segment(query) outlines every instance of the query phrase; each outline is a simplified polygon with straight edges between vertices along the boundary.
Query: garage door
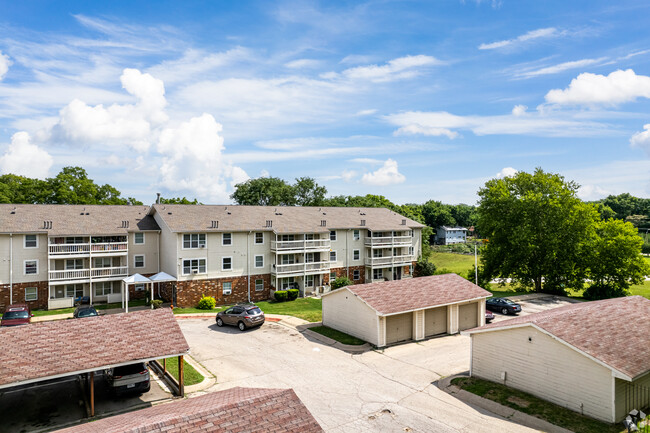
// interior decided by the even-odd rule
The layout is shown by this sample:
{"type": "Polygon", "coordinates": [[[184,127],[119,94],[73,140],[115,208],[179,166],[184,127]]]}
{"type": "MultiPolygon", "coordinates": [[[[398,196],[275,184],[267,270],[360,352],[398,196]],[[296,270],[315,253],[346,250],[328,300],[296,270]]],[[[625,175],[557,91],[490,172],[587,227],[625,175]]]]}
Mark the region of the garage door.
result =
{"type": "Polygon", "coordinates": [[[406,313],[393,316],[388,316],[386,322],[386,344],[396,343],[397,342],[411,340],[413,335],[412,330],[412,313],[406,313]]]}
{"type": "Polygon", "coordinates": [[[441,307],[425,310],[425,336],[428,337],[435,335],[447,333],[447,307],[441,307]]]}
{"type": "Polygon", "coordinates": [[[478,326],[478,303],[472,303],[459,306],[459,330],[464,330],[476,327],[478,326]]]}

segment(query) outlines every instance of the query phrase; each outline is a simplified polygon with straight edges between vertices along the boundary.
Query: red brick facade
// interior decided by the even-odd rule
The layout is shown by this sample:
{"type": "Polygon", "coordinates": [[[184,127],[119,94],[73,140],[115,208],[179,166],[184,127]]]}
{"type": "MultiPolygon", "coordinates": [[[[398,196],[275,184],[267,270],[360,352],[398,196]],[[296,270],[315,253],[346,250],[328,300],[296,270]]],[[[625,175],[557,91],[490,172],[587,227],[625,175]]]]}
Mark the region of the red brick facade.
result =
{"type": "Polygon", "coordinates": [[[48,290],[48,281],[39,281],[41,282],[21,283],[13,283],[12,295],[12,299],[10,302],[10,288],[9,284],[0,285],[0,312],[4,312],[4,310],[8,305],[25,303],[29,305],[31,310],[40,309],[47,309],[48,305],[48,299],[49,295],[48,290]],[[25,288],[29,287],[37,287],[37,300],[33,301],[25,301],[25,288]]]}
{"type": "MultiPolygon", "coordinates": [[[[226,305],[248,301],[248,279],[246,275],[237,277],[212,279],[199,279],[176,282],[176,296],[177,306],[183,308],[196,307],[203,295],[214,297],[218,305],[226,305]],[[232,290],[230,296],[223,293],[223,282],[232,282],[232,290]]],[[[251,301],[261,301],[270,299],[270,274],[263,274],[259,275],[251,275],[250,280],[250,291],[251,301]],[[255,279],[263,279],[265,288],[261,291],[255,291],[255,279]]],[[[167,301],[171,301],[171,293],[172,283],[166,283],[164,289],[161,284],[161,295],[167,301]]]]}
{"type": "MultiPolygon", "coordinates": [[[[336,272],[336,278],[344,277],[346,276],[356,284],[361,284],[365,283],[365,266],[351,266],[348,268],[331,268],[329,272],[336,272]],[[354,279],[354,271],[359,269],[359,279],[357,280],[354,279]]],[[[323,275],[324,283],[322,284],[329,284],[329,273],[328,274],[323,275]]]]}

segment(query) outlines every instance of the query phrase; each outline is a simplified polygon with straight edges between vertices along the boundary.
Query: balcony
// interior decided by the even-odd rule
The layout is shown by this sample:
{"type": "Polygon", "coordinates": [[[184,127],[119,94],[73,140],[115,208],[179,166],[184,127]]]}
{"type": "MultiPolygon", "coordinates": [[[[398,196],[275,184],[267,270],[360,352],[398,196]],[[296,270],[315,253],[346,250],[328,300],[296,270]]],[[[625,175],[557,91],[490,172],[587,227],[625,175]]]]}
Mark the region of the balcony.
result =
{"type": "Polygon", "coordinates": [[[313,240],[305,240],[283,241],[271,241],[271,250],[280,252],[293,251],[326,251],[330,249],[331,244],[329,239],[315,239],[313,240]]]}
{"type": "Polygon", "coordinates": [[[69,244],[49,244],[49,255],[62,256],[85,256],[91,254],[99,255],[126,254],[128,251],[128,242],[117,242],[113,243],[91,243],[69,244]]]}
{"type": "Polygon", "coordinates": [[[369,247],[382,247],[405,246],[412,246],[412,236],[388,236],[386,237],[373,237],[365,239],[365,245],[369,247]]]}
{"type": "Polygon", "coordinates": [[[59,282],[66,281],[77,282],[87,281],[89,282],[91,277],[98,280],[115,278],[128,276],[128,266],[122,266],[118,267],[97,268],[91,269],[57,270],[49,271],[49,282],[59,282]]]}
{"type": "Polygon", "coordinates": [[[312,262],[289,264],[279,264],[274,266],[272,273],[278,276],[285,276],[295,274],[310,274],[325,273],[329,272],[330,266],[330,261],[325,261],[323,262],[312,262]]]}
{"type": "Polygon", "coordinates": [[[128,276],[128,266],[121,266],[117,267],[95,268],[91,270],[91,275],[93,279],[98,279],[120,277],[124,277],[128,276]]]}
{"type": "Polygon", "coordinates": [[[412,264],[415,259],[413,255],[402,255],[398,256],[378,257],[365,257],[365,265],[373,267],[386,267],[408,265],[412,264]]]}

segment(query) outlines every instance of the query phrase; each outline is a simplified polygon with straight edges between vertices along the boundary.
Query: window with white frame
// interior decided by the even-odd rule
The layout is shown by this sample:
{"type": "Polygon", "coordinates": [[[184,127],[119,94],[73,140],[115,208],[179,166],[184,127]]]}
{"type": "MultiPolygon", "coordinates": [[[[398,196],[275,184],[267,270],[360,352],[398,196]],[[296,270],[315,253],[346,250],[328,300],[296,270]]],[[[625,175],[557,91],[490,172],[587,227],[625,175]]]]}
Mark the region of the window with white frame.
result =
{"type": "Polygon", "coordinates": [[[336,272],[330,272],[330,274],[329,278],[330,284],[336,279],[336,272]]]}
{"type": "Polygon", "coordinates": [[[305,287],[314,287],[314,276],[312,275],[306,275],[305,278],[305,287]]]}
{"type": "Polygon", "coordinates": [[[383,279],[383,269],[373,269],[373,280],[378,280],[383,279]]]}
{"type": "Polygon", "coordinates": [[[412,246],[410,246],[408,251],[409,251],[408,253],[409,255],[413,255],[414,253],[414,247],[412,246]]]}
{"type": "Polygon", "coordinates": [[[83,284],[70,284],[65,286],[66,293],[66,297],[71,298],[78,298],[84,296],[83,284]]]}
{"type": "Polygon", "coordinates": [[[24,248],[38,248],[38,239],[37,235],[25,235],[24,238],[24,248]]]}
{"type": "Polygon", "coordinates": [[[65,269],[68,270],[74,270],[83,269],[83,259],[66,259],[65,262],[65,269]]]}
{"type": "Polygon", "coordinates": [[[192,249],[205,248],[206,244],[206,234],[183,234],[183,249],[192,249]]]}
{"type": "Polygon", "coordinates": [[[264,243],[264,234],[261,232],[256,232],[255,235],[255,239],[254,243],[259,245],[264,243]]]}
{"type": "Polygon", "coordinates": [[[357,261],[360,260],[360,250],[356,249],[354,250],[353,251],[353,260],[357,261]]]}
{"type": "Polygon", "coordinates": [[[356,280],[360,280],[360,269],[359,271],[358,269],[353,271],[353,280],[358,281],[356,280]]]}
{"type": "Polygon", "coordinates": [[[138,232],[134,234],[134,244],[139,244],[137,245],[145,244],[145,234],[141,232],[138,232]]]}
{"type": "Polygon", "coordinates": [[[113,293],[113,283],[111,282],[100,282],[98,283],[94,283],[94,290],[95,296],[103,296],[108,295],[113,293]]]}
{"type": "Polygon", "coordinates": [[[28,287],[26,288],[25,289],[25,301],[36,301],[38,298],[38,291],[36,287],[28,287]]]}
{"type": "Polygon", "coordinates": [[[330,241],[336,241],[337,239],[337,235],[335,230],[331,230],[330,233],[330,241]]]}
{"type": "Polygon", "coordinates": [[[137,268],[141,268],[145,267],[145,256],[143,255],[135,255],[134,258],[134,267],[137,268]]]}
{"type": "Polygon", "coordinates": [[[146,285],[143,283],[138,283],[140,284],[135,284],[135,286],[134,290],[137,291],[145,291],[146,289],[146,285]]]}
{"type": "Polygon", "coordinates": [[[356,240],[360,240],[360,231],[358,230],[354,230],[353,233],[353,240],[358,241],[356,240]]]}
{"type": "Polygon", "coordinates": [[[222,233],[222,244],[223,246],[232,245],[232,233],[222,233]]]}
{"type": "Polygon", "coordinates": [[[25,260],[24,263],[24,274],[27,275],[33,275],[38,274],[38,260],[25,260]]]}
{"type": "Polygon", "coordinates": [[[107,268],[112,267],[112,258],[110,257],[101,257],[99,258],[95,258],[95,268],[107,268]]]}
{"type": "Polygon", "coordinates": [[[255,255],[255,266],[256,268],[260,268],[264,267],[264,256],[262,255],[255,255]]]}
{"type": "Polygon", "coordinates": [[[183,275],[187,275],[195,273],[202,273],[200,274],[206,273],[206,259],[184,259],[183,262],[183,275]]]}
{"type": "Polygon", "coordinates": [[[222,270],[232,270],[232,257],[223,257],[222,260],[222,270]]]}
{"type": "Polygon", "coordinates": [[[264,280],[262,279],[255,279],[255,291],[263,291],[264,289],[264,280]]]}
{"type": "Polygon", "coordinates": [[[294,264],[295,262],[295,256],[292,254],[284,254],[282,255],[281,256],[281,264],[285,265],[286,264],[294,264]]]}
{"type": "Polygon", "coordinates": [[[223,295],[230,295],[232,292],[232,282],[224,282],[223,285],[223,295]]]}
{"type": "Polygon", "coordinates": [[[304,237],[305,240],[314,240],[314,234],[312,233],[308,234],[305,234],[304,237]]]}
{"type": "Polygon", "coordinates": [[[414,271],[414,267],[411,263],[411,265],[409,265],[409,274],[412,275],[413,275],[414,271]]]}
{"type": "Polygon", "coordinates": [[[330,262],[336,262],[337,260],[337,255],[336,251],[330,251],[330,262]]]}

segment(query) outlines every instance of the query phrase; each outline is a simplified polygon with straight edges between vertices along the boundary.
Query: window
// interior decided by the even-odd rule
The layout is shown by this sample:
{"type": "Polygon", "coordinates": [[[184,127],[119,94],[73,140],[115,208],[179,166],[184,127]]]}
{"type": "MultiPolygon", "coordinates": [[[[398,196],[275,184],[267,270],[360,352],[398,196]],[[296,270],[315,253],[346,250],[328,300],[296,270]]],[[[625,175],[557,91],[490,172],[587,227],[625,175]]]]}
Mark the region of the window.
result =
{"type": "Polygon", "coordinates": [[[72,270],[83,269],[83,260],[81,259],[66,259],[65,264],[65,269],[68,270],[72,270]]]}
{"type": "Polygon", "coordinates": [[[336,251],[330,251],[330,262],[336,262],[337,260],[337,256],[336,251]]]}
{"type": "Polygon", "coordinates": [[[81,237],[66,237],[65,240],[65,244],[79,244],[84,243],[84,239],[81,237]]]}
{"type": "Polygon", "coordinates": [[[194,273],[206,273],[206,259],[187,259],[183,261],[183,275],[188,275],[194,273]]]}
{"type": "Polygon", "coordinates": [[[383,278],[383,270],[381,269],[373,269],[373,280],[382,280],[383,278]]]}
{"type": "Polygon", "coordinates": [[[330,241],[336,241],[337,237],[336,232],[335,230],[331,230],[330,233],[330,241]]]}
{"type": "Polygon", "coordinates": [[[206,234],[183,234],[183,249],[190,249],[205,248],[206,244],[206,234]]]}
{"type": "Polygon", "coordinates": [[[256,255],[255,258],[255,266],[256,268],[260,268],[264,267],[264,256],[262,255],[256,255]]]}
{"type": "Polygon", "coordinates": [[[294,255],[288,255],[286,254],[281,256],[281,264],[285,265],[286,264],[294,264],[295,260],[294,255]]]}
{"type": "Polygon", "coordinates": [[[255,239],[254,243],[257,244],[263,244],[264,242],[264,234],[260,232],[256,232],[255,235],[255,239]]]}
{"type": "Polygon", "coordinates": [[[330,283],[336,279],[336,272],[330,272],[330,276],[329,279],[330,283]]]}
{"type": "Polygon", "coordinates": [[[411,263],[411,265],[409,265],[409,274],[412,275],[413,275],[414,271],[414,267],[411,263]]]}
{"type": "Polygon", "coordinates": [[[25,301],[36,301],[38,298],[38,292],[36,287],[28,287],[26,288],[25,289],[25,301]]]}
{"type": "Polygon", "coordinates": [[[262,279],[256,279],[255,282],[255,291],[263,291],[264,289],[264,280],[262,279]]]}
{"type": "Polygon", "coordinates": [[[232,257],[223,257],[222,260],[222,270],[232,270],[232,257]]]}
{"type": "Polygon", "coordinates": [[[232,245],[232,233],[223,233],[222,236],[222,245],[224,246],[228,245],[232,245]]]}
{"type": "Polygon", "coordinates": [[[66,292],[66,297],[71,298],[76,298],[84,296],[83,284],[71,284],[65,286],[66,292]]]}
{"type": "Polygon", "coordinates": [[[37,235],[25,235],[24,238],[24,248],[38,248],[38,239],[37,235]]]}
{"type": "Polygon", "coordinates": [[[223,295],[230,295],[232,292],[232,282],[224,282],[223,285],[223,295]]]}
{"type": "Polygon", "coordinates": [[[356,261],[360,260],[360,250],[356,249],[357,250],[353,250],[353,260],[357,260],[356,261]]]}
{"type": "Polygon", "coordinates": [[[134,236],[134,244],[145,244],[145,237],[144,233],[135,233],[134,236]]]}
{"type": "Polygon", "coordinates": [[[144,283],[139,283],[141,284],[135,284],[135,291],[144,291],[146,288],[144,283]]]}
{"type": "Polygon", "coordinates": [[[112,282],[102,282],[98,283],[94,283],[95,291],[94,290],[95,296],[104,296],[113,293],[113,286],[112,282]]]}
{"type": "Polygon", "coordinates": [[[135,255],[134,258],[134,267],[137,268],[141,268],[145,267],[145,256],[143,255],[135,255]]]}
{"type": "Polygon", "coordinates": [[[353,233],[353,240],[360,240],[360,231],[358,230],[354,230],[353,233]]]}
{"type": "Polygon", "coordinates": [[[297,289],[298,287],[297,283],[295,282],[294,277],[290,277],[282,279],[281,285],[281,289],[284,290],[293,289],[297,289]]]}
{"type": "Polygon", "coordinates": [[[407,254],[412,255],[414,254],[414,248],[415,247],[411,246],[409,248],[409,253],[407,254]]]}
{"type": "Polygon", "coordinates": [[[314,240],[314,234],[305,234],[305,240],[314,240]]]}
{"type": "Polygon", "coordinates": [[[309,275],[305,276],[305,287],[314,287],[314,276],[312,275],[309,275]]]}
{"type": "Polygon", "coordinates": [[[353,280],[358,281],[356,280],[360,280],[360,270],[354,270],[353,273],[353,280]]]}
{"type": "Polygon", "coordinates": [[[105,258],[95,258],[95,268],[107,268],[112,267],[112,258],[108,257],[103,257],[105,258]]]}
{"type": "Polygon", "coordinates": [[[379,257],[383,257],[383,250],[379,249],[375,249],[374,251],[373,249],[373,257],[377,258],[379,257]]]}
{"type": "Polygon", "coordinates": [[[25,261],[24,262],[24,274],[27,275],[31,275],[38,274],[38,260],[27,260],[25,261]]]}

